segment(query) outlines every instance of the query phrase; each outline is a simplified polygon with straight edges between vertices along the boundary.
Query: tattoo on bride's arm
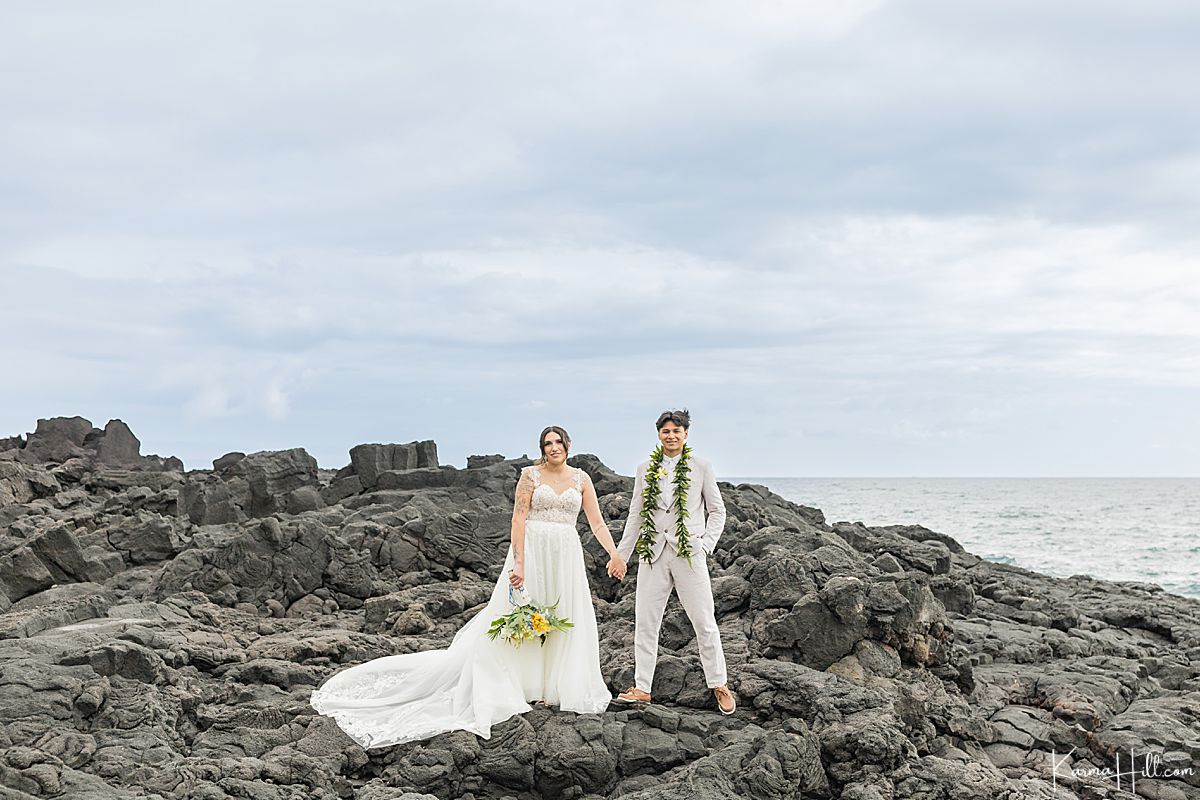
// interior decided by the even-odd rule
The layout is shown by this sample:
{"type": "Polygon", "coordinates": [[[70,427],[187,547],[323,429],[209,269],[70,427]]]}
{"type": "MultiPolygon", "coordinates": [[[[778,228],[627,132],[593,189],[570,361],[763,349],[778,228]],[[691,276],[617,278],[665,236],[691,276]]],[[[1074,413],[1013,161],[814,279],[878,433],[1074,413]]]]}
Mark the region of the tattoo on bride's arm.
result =
{"type": "Polygon", "coordinates": [[[523,473],[517,485],[516,489],[514,507],[514,517],[527,515],[531,507],[531,503],[533,491],[533,484],[532,480],[527,473],[523,473]]]}

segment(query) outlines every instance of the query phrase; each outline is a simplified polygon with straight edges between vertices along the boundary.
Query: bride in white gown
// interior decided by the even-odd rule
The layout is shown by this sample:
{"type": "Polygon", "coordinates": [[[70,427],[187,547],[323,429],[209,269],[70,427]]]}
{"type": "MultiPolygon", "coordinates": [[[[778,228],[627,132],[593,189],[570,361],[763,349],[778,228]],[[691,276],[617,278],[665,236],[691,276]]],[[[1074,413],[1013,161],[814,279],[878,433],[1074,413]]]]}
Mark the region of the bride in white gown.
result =
{"type": "Polygon", "coordinates": [[[382,657],[338,672],[311,694],[310,703],[318,713],[329,716],[362,748],[377,748],[425,738],[450,730],[466,730],[489,739],[492,725],[531,709],[530,702],[541,702],[578,713],[602,712],[613,698],[600,672],[597,625],[576,522],[582,506],[594,534],[610,555],[609,573],[623,575],[625,566],[603,520],[589,475],[565,464],[571,440],[564,429],[551,425],[540,436],[541,457],[533,466],[524,468],[517,486],[509,551],[489,603],[457,632],[448,649],[382,657]],[[518,646],[486,636],[491,620],[511,611],[510,589],[524,589],[535,605],[557,604],[556,612],[575,626],[565,631],[550,631],[541,647],[532,640],[518,646]]]}

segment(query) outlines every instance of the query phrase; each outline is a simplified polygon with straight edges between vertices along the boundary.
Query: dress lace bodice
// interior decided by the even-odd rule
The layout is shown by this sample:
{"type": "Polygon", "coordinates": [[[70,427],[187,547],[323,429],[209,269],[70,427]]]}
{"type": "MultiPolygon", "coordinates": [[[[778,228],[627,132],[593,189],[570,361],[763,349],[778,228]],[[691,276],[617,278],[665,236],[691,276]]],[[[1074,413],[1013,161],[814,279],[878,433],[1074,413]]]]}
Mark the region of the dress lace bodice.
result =
{"type": "Polygon", "coordinates": [[[528,467],[534,486],[528,521],[547,522],[574,525],[578,517],[582,502],[582,492],[583,470],[572,467],[574,483],[561,493],[556,493],[552,487],[541,482],[541,476],[538,466],[528,467]]]}

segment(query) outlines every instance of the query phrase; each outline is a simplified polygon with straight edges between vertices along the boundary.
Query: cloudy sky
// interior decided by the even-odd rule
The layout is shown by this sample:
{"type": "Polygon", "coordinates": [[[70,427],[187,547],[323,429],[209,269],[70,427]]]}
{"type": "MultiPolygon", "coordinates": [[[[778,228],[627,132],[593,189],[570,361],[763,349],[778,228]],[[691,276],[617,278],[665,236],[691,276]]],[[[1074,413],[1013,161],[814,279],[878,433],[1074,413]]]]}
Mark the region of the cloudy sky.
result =
{"type": "Polygon", "coordinates": [[[282,2],[9,4],[0,30],[0,316],[4,333],[0,436],[31,431],[40,417],[124,418],[150,452],[179,455],[193,469],[226,452],[304,446],[326,467],[341,467],[352,444],[436,438],[443,462],[461,466],[469,453],[532,453],[542,425],[564,424],[583,450],[628,473],[655,442],[652,420],[664,407],[691,407],[694,443],[725,476],[1200,475],[1200,110],[1193,81],[1200,72],[1200,7],[1191,2],[994,2],[324,3],[282,2]]]}

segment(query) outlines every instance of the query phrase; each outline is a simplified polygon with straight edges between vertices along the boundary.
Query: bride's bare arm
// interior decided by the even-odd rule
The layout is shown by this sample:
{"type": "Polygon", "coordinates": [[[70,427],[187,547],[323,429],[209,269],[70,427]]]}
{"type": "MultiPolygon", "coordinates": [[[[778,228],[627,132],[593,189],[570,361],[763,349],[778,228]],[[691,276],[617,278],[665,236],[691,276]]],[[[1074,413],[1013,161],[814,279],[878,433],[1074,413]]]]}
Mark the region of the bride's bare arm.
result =
{"type": "Polygon", "coordinates": [[[525,524],[530,512],[533,489],[533,481],[527,469],[523,470],[516,488],[511,528],[511,542],[514,559],[514,571],[509,581],[519,589],[524,581],[524,553],[523,549],[525,534],[525,524]]]}
{"type": "Polygon", "coordinates": [[[591,478],[585,473],[582,480],[583,492],[583,508],[594,536],[601,544],[612,559],[623,562],[620,558],[612,536],[605,523],[599,506],[597,496],[591,478]]]}

